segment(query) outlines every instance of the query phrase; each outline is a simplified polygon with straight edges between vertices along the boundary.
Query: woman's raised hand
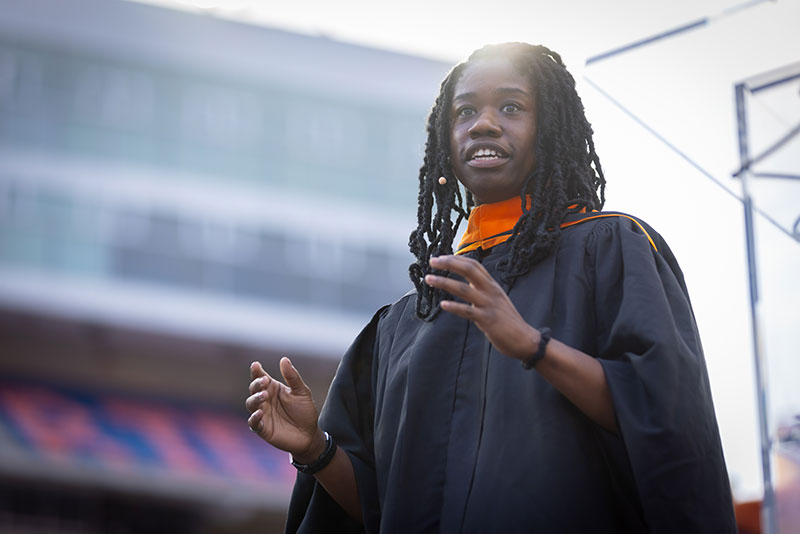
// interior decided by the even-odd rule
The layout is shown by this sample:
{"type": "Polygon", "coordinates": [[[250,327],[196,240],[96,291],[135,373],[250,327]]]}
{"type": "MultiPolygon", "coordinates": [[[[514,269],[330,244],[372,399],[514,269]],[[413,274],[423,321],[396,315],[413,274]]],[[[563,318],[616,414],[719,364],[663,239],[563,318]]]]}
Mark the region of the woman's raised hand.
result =
{"type": "Polygon", "coordinates": [[[251,413],[247,423],[251,429],[263,439],[277,448],[291,453],[297,462],[310,463],[323,453],[325,445],[325,437],[318,425],[318,411],[314,403],[311,392],[287,357],[283,357],[280,362],[280,368],[285,384],[274,379],[265,371],[259,362],[253,362],[250,367],[251,382],[249,388],[250,395],[246,401],[246,407],[251,413]]]}
{"type": "Polygon", "coordinates": [[[507,356],[523,360],[537,351],[539,336],[538,332],[523,319],[503,289],[480,263],[473,259],[462,256],[449,255],[430,258],[430,265],[436,269],[449,271],[461,275],[467,282],[441,276],[427,275],[424,281],[431,286],[442,289],[466,302],[459,302],[447,300],[441,302],[441,309],[472,321],[481,329],[496,349],[507,356]]]}

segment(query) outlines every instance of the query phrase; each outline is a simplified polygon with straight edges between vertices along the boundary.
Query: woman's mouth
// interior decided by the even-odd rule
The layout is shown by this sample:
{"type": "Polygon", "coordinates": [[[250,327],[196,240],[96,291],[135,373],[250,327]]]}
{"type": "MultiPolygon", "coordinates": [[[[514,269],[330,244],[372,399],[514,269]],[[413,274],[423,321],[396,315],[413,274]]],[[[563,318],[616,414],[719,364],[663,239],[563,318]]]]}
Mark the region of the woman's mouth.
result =
{"type": "Polygon", "coordinates": [[[481,168],[491,168],[499,166],[503,164],[508,160],[508,156],[500,151],[490,148],[479,148],[467,159],[467,163],[469,166],[481,168]]]}

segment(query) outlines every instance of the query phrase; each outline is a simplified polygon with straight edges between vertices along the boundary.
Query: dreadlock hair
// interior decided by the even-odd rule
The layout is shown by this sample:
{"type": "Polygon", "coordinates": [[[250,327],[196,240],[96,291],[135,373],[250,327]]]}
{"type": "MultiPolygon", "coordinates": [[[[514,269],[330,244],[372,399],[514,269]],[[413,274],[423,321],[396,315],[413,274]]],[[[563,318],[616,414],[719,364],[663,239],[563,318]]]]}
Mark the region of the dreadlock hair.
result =
{"type": "Polygon", "coordinates": [[[592,137],[593,131],[585,116],[582,103],[575,89],[575,81],[566,69],[560,55],[544,46],[524,43],[507,43],[486,46],[473,52],[466,61],[454,66],[443,81],[427,122],[427,138],[423,163],[419,171],[418,222],[409,239],[409,247],[416,260],[409,268],[410,277],[417,290],[416,313],[420,319],[432,320],[438,313],[444,292],[427,285],[424,281],[425,274],[444,274],[430,268],[430,257],[453,253],[453,241],[459,225],[476,204],[472,195],[466,188],[463,197],[451,164],[450,142],[451,130],[451,111],[454,87],[467,67],[482,60],[506,57],[522,75],[527,75],[534,93],[537,125],[537,135],[535,144],[536,166],[532,174],[525,179],[520,195],[523,213],[514,227],[508,242],[511,249],[509,258],[501,262],[498,268],[503,273],[501,281],[509,291],[514,282],[551,253],[560,239],[560,225],[566,214],[602,208],[604,201],[605,180],[592,137]],[[448,179],[443,186],[437,180],[442,176],[448,179]],[[454,225],[451,216],[455,210],[457,217],[454,225]],[[526,203],[526,195],[530,195],[531,203],[526,203]]]}

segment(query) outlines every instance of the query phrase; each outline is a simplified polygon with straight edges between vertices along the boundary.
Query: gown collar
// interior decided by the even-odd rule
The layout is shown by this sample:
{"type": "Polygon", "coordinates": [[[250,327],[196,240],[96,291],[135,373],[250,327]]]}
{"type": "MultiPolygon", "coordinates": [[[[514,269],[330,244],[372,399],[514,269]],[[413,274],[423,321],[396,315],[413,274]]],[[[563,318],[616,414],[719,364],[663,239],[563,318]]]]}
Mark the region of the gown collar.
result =
{"type": "MultiPolygon", "coordinates": [[[[485,250],[507,241],[511,236],[515,225],[523,213],[522,204],[519,197],[513,197],[506,200],[494,203],[482,204],[473,208],[469,216],[467,229],[462,237],[455,254],[460,255],[479,248],[485,250]]],[[[640,227],[654,248],[656,247],[646,230],[635,219],[628,215],[616,213],[599,213],[595,209],[588,213],[584,207],[579,213],[568,216],[567,220],[560,225],[562,229],[586,221],[598,218],[614,216],[620,216],[629,218],[640,227]]],[[[530,209],[531,203],[530,195],[526,195],[526,209],[530,209]]],[[[576,204],[569,207],[575,208],[576,204]]]]}
{"type": "MultiPolygon", "coordinates": [[[[507,241],[511,236],[515,225],[523,213],[522,204],[520,197],[513,197],[503,201],[479,205],[473,208],[469,216],[467,228],[457,248],[456,254],[463,254],[478,248],[487,249],[507,241]]],[[[531,197],[526,195],[526,208],[530,208],[531,197]]]]}

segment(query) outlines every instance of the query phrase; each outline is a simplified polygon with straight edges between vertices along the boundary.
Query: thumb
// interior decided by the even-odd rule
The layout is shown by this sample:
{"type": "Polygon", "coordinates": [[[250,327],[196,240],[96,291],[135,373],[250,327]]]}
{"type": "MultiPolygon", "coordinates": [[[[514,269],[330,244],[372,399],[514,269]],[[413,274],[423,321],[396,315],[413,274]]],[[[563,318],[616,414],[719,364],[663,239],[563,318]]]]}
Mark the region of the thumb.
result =
{"type": "Polygon", "coordinates": [[[310,390],[303,380],[296,368],[292,364],[288,357],[283,357],[280,361],[280,370],[285,382],[290,388],[292,394],[310,395],[310,390]]]}

